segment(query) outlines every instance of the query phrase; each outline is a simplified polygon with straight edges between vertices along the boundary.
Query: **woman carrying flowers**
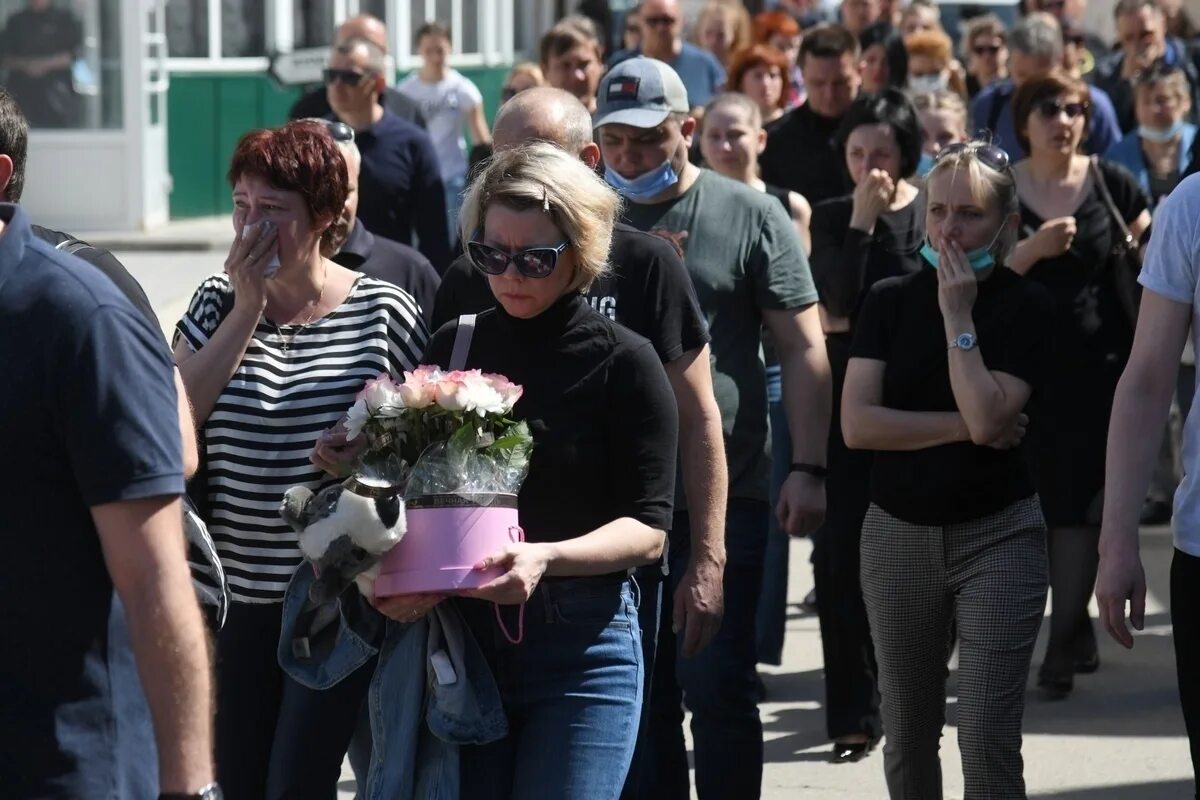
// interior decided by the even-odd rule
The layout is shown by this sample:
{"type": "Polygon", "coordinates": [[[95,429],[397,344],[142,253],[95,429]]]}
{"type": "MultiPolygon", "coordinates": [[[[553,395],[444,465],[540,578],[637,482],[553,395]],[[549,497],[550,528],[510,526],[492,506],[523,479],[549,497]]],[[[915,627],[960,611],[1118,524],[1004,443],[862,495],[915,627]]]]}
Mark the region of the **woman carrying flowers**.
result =
{"type": "MultiPolygon", "coordinates": [[[[462,210],[463,237],[474,265],[486,274],[498,304],[477,318],[464,367],[502,375],[524,388],[512,415],[527,424],[535,443],[517,507],[525,538],[486,558],[479,567],[501,569],[503,574],[456,602],[495,676],[509,724],[509,736],[491,744],[461,748],[461,797],[477,800],[536,797],[597,800],[618,798],[632,756],[642,700],[643,666],[636,606],[638,596],[628,570],[660,558],[672,512],[677,436],[676,403],[652,345],[593,310],[579,293],[604,270],[619,199],[586,165],[551,145],[538,144],[499,154],[468,189],[462,210]],[[523,636],[513,645],[497,624],[493,603],[500,605],[507,628],[517,629],[523,603],[523,636]]],[[[376,607],[396,620],[411,621],[428,610],[438,597],[404,596],[376,600],[376,607]]],[[[459,324],[450,322],[432,338],[425,362],[449,368],[459,324]]]]}

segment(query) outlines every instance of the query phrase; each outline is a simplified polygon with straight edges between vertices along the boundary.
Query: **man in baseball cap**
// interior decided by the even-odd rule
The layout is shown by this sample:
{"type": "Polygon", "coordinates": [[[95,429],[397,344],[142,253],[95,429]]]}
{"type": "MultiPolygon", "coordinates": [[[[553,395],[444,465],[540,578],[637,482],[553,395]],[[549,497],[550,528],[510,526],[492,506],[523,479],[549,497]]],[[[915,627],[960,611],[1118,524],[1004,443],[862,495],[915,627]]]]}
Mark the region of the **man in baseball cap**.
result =
{"type": "Polygon", "coordinates": [[[697,793],[701,799],[731,797],[752,799],[760,797],[764,734],[756,700],[756,614],[764,564],[769,514],[769,459],[765,370],[760,353],[760,330],[769,327],[780,358],[795,467],[781,489],[776,512],[784,528],[796,536],[814,530],[823,519],[825,503],[823,476],[831,400],[829,371],[808,263],[795,229],[780,203],[769,195],[689,163],[688,152],[696,126],[681,79],[668,64],[640,56],[617,64],[601,82],[594,121],[608,182],[628,200],[624,222],[670,240],[684,261],[710,327],[713,354],[711,369],[726,448],[728,487],[704,492],[691,485],[679,485],[668,556],[671,595],[664,594],[647,741],[656,767],[641,772],[637,795],[644,798],[687,798],[689,780],[680,709],[681,693],[693,713],[697,793]],[[710,645],[699,650],[689,631],[691,609],[723,601],[725,614],[710,645]]]}

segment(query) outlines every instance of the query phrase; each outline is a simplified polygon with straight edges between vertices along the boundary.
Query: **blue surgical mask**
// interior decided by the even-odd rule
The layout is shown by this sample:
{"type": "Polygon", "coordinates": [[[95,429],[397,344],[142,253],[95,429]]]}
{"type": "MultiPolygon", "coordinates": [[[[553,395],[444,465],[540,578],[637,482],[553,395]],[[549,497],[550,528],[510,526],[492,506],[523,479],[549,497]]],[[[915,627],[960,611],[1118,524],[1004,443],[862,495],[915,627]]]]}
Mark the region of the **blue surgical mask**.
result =
{"type": "Polygon", "coordinates": [[[923,151],[921,152],[916,171],[917,175],[921,177],[926,177],[931,170],[935,162],[935,156],[923,151]]]}
{"type": "Polygon", "coordinates": [[[623,196],[635,202],[648,200],[659,195],[678,182],[679,177],[668,159],[659,167],[632,179],[627,179],[608,166],[605,167],[605,180],[623,196]]]}
{"type": "Polygon", "coordinates": [[[1138,134],[1141,139],[1157,143],[1165,143],[1171,141],[1181,134],[1185,123],[1181,120],[1166,128],[1155,128],[1143,125],[1138,126],[1138,134]]]}
{"type": "MultiPolygon", "coordinates": [[[[973,271],[980,272],[993,267],[996,263],[992,250],[1003,229],[1003,225],[993,238],[992,242],[985,246],[969,252],[965,254],[968,264],[973,271]]],[[[921,256],[937,270],[940,258],[938,252],[927,238],[920,251],[921,256]]]]}

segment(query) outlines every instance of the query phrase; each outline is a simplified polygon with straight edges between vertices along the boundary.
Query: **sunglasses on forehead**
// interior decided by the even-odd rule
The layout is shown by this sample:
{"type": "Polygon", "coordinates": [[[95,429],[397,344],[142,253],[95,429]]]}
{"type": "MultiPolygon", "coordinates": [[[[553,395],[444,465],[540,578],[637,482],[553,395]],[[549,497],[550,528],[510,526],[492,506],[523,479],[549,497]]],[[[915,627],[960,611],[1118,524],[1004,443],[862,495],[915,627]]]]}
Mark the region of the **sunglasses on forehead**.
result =
{"type": "Polygon", "coordinates": [[[344,143],[353,143],[355,139],[354,129],[342,121],[330,120],[321,118],[309,117],[302,120],[303,121],[321,125],[327,130],[335,142],[344,143]]]}
{"type": "Polygon", "coordinates": [[[511,263],[521,275],[529,278],[540,279],[548,277],[554,270],[560,255],[570,246],[570,242],[565,242],[555,247],[535,247],[511,253],[476,241],[469,241],[467,245],[468,256],[477,269],[489,275],[503,275],[511,263]]]}
{"type": "Polygon", "coordinates": [[[935,164],[948,157],[966,152],[971,153],[984,165],[997,172],[1004,172],[1009,168],[1011,162],[1008,153],[1001,148],[993,144],[984,142],[967,142],[953,144],[941,149],[934,158],[935,164]]]}

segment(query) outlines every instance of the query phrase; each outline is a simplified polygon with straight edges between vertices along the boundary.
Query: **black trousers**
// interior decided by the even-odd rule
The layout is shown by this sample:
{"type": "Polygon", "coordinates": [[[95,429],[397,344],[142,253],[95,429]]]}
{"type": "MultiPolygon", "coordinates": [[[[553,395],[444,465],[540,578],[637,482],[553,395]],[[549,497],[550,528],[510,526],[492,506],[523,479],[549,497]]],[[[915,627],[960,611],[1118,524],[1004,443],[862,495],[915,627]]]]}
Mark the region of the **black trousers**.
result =
{"type": "Polygon", "coordinates": [[[827,732],[830,740],[863,733],[874,738],[881,736],[880,707],[875,656],[860,580],[860,544],[863,519],[869,505],[870,453],[848,450],[841,435],[840,404],[851,340],[849,334],[832,334],[827,337],[827,348],[833,376],[833,410],[828,448],[827,507],[826,523],[813,537],[813,567],[825,670],[827,732]]]}
{"type": "Polygon", "coordinates": [[[335,687],[325,691],[312,690],[292,680],[280,668],[277,660],[282,604],[254,604],[232,603],[224,628],[217,635],[215,678],[217,703],[215,742],[217,778],[227,800],[300,799],[335,800],[342,763],[365,699],[375,663],[373,659],[335,687]]]}
{"type": "MultiPolygon", "coordinates": [[[[1200,786],[1200,559],[1176,549],[1171,566],[1170,585],[1171,613],[1179,690],[1183,715],[1189,740],[1192,763],[1198,786],[1200,786]]],[[[1195,797],[1200,798],[1200,790],[1195,797]]]]}

